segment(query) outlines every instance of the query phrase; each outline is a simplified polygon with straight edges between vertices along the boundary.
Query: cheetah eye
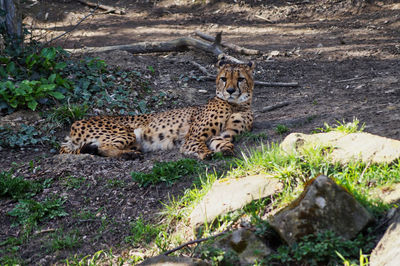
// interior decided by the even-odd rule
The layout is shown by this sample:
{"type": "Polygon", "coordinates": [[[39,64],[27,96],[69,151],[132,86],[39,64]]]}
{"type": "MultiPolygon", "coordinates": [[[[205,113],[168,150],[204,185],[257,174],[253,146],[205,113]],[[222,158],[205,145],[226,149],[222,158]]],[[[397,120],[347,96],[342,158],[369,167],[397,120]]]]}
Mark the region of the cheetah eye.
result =
{"type": "Polygon", "coordinates": [[[244,81],[246,79],[242,77],[239,77],[238,80],[239,83],[244,81]]]}
{"type": "Polygon", "coordinates": [[[219,78],[224,82],[228,81],[227,80],[227,79],[228,78],[224,77],[219,78]]]}

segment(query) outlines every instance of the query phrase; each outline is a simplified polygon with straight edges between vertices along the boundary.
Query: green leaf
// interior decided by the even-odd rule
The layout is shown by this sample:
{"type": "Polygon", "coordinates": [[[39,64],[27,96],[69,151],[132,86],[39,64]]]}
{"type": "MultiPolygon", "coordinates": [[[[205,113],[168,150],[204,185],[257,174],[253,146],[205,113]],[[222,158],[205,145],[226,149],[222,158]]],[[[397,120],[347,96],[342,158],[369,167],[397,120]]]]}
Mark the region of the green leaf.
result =
{"type": "Polygon", "coordinates": [[[41,52],[41,56],[47,59],[48,60],[52,60],[54,59],[56,55],[56,51],[54,47],[49,47],[51,48],[44,48],[41,52]]]}
{"type": "Polygon", "coordinates": [[[51,92],[48,93],[48,94],[59,100],[62,99],[66,98],[65,97],[62,93],[53,91],[51,92]]]}
{"type": "Polygon", "coordinates": [[[55,66],[56,71],[57,70],[61,70],[63,69],[68,65],[64,62],[58,62],[55,66]]]}
{"type": "Polygon", "coordinates": [[[35,111],[36,108],[38,104],[36,100],[32,100],[30,101],[29,101],[27,105],[28,105],[28,109],[29,108],[34,111],[35,111]]]}
{"type": "Polygon", "coordinates": [[[8,73],[11,74],[15,74],[16,71],[15,64],[14,62],[10,62],[8,63],[6,68],[8,73]]]}
{"type": "Polygon", "coordinates": [[[56,84],[44,84],[40,85],[38,92],[39,91],[53,91],[56,86],[56,84]]]}
{"type": "Polygon", "coordinates": [[[50,75],[48,79],[49,84],[50,83],[54,83],[55,80],[57,75],[54,73],[50,75]]]}

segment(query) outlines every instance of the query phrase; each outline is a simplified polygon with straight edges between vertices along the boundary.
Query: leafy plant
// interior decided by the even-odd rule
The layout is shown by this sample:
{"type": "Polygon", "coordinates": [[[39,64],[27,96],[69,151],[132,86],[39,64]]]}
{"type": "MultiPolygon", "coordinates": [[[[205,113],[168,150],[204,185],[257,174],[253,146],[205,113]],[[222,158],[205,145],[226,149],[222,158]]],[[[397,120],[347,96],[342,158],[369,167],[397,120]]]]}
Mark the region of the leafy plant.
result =
{"type": "Polygon", "coordinates": [[[34,200],[30,199],[21,199],[14,209],[7,213],[16,218],[16,222],[14,225],[18,224],[22,224],[26,226],[34,226],[39,222],[43,221],[47,219],[53,219],[53,218],[66,216],[68,215],[64,210],[62,206],[66,200],[61,198],[57,198],[53,199],[47,199],[42,202],[38,202],[34,200]]]}
{"type": "Polygon", "coordinates": [[[284,125],[278,124],[275,129],[276,132],[281,135],[286,133],[289,132],[289,128],[288,127],[284,125]]]}
{"type": "Polygon", "coordinates": [[[0,197],[10,197],[16,199],[28,198],[34,195],[42,189],[42,185],[36,182],[29,181],[24,179],[20,177],[13,177],[11,171],[4,171],[0,173],[0,197]]]}
{"type": "Polygon", "coordinates": [[[42,133],[38,131],[35,127],[22,124],[19,130],[4,127],[0,127],[0,146],[13,148],[16,147],[25,147],[25,146],[41,144],[48,142],[55,142],[54,138],[50,138],[46,136],[42,136],[42,133]]]}
{"type": "Polygon", "coordinates": [[[282,245],[278,248],[277,253],[271,255],[266,259],[265,263],[299,264],[314,265],[339,265],[342,259],[336,254],[339,253],[344,257],[359,258],[359,249],[364,248],[371,250],[373,246],[373,240],[369,237],[364,237],[362,234],[358,235],[356,239],[352,240],[345,240],[330,231],[327,231],[303,237],[301,241],[291,246],[282,245]]]}
{"type": "Polygon", "coordinates": [[[170,185],[174,183],[177,180],[186,175],[190,175],[196,172],[201,168],[199,162],[193,159],[183,159],[178,161],[172,162],[159,162],[155,163],[152,169],[151,173],[147,173],[133,172],[131,174],[134,181],[138,182],[139,185],[145,187],[149,185],[153,185],[160,182],[164,182],[170,185]]]}

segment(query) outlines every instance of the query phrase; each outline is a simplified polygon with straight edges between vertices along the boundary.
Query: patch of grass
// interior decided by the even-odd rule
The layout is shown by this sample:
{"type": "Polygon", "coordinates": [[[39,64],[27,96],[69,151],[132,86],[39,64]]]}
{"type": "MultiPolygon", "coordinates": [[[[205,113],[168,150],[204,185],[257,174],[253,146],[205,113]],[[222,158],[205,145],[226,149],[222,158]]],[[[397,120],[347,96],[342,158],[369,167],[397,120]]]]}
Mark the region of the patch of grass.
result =
{"type": "Polygon", "coordinates": [[[78,189],[85,183],[86,179],[83,177],[66,176],[61,180],[61,184],[67,188],[68,189],[78,189]]]}
{"type": "Polygon", "coordinates": [[[62,206],[66,200],[61,198],[57,198],[53,199],[47,199],[42,202],[40,202],[30,199],[23,199],[19,201],[15,208],[7,213],[11,216],[15,217],[16,219],[14,226],[19,224],[23,225],[28,231],[39,222],[53,218],[66,216],[69,214],[64,211],[64,209],[62,206]]]}
{"type": "Polygon", "coordinates": [[[72,124],[74,121],[83,119],[88,111],[89,107],[86,103],[82,103],[84,104],[65,104],[53,109],[50,113],[48,117],[49,122],[54,123],[61,126],[66,125],[72,124]]]}
{"type": "Polygon", "coordinates": [[[259,133],[248,132],[244,132],[244,133],[235,136],[235,141],[245,140],[250,141],[256,142],[257,141],[267,140],[268,138],[267,134],[263,132],[259,133]]]}
{"type": "Polygon", "coordinates": [[[358,259],[360,250],[362,248],[369,252],[371,251],[374,245],[373,238],[360,234],[353,240],[345,240],[330,231],[326,231],[315,235],[310,235],[303,237],[301,241],[291,246],[283,245],[278,248],[278,252],[269,256],[264,262],[266,264],[281,264],[288,265],[286,264],[315,265],[337,265],[341,264],[342,260],[336,253],[340,253],[343,257],[358,259]]]}
{"type": "Polygon", "coordinates": [[[130,223],[130,235],[124,238],[126,243],[130,243],[131,245],[136,246],[139,244],[144,244],[142,243],[148,244],[159,234],[162,229],[162,227],[153,225],[152,224],[148,224],[143,221],[144,220],[140,218],[135,221],[130,223]]]}
{"type": "Polygon", "coordinates": [[[63,230],[58,230],[58,231],[52,234],[51,235],[51,240],[49,244],[49,249],[53,252],[58,250],[73,249],[81,246],[82,242],[79,231],[75,230],[72,230],[74,231],[68,233],[64,233],[63,230]]]}
{"type": "Polygon", "coordinates": [[[327,123],[324,123],[324,127],[315,129],[313,133],[322,132],[329,132],[333,131],[340,132],[347,134],[361,132],[365,129],[365,123],[364,123],[360,125],[360,121],[356,118],[355,119],[354,117],[352,122],[346,122],[343,120],[342,122],[338,121],[337,120],[335,125],[331,126],[327,123]]]}
{"type": "Polygon", "coordinates": [[[185,176],[191,175],[195,173],[200,170],[201,164],[197,161],[193,159],[181,159],[181,160],[170,162],[156,162],[153,167],[150,173],[131,172],[131,175],[134,181],[138,183],[139,185],[144,187],[162,182],[164,182],[168,185],[172,184],[182,177],[185,176]]]}
{"type": "Polygon", "coordinates": [[[284,125],[278,124],[275,129],[275,132],[281,135],[282,135],[290,131],[288,127],[284,125]]]}

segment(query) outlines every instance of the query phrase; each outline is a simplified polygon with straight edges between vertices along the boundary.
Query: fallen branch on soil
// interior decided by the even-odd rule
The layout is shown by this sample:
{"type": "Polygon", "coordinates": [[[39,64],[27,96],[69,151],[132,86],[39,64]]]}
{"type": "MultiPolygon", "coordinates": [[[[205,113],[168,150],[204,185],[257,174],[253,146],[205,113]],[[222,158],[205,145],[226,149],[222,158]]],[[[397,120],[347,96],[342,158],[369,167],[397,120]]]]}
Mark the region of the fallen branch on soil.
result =
{"type": "MultiPolygon", "coordinates": [[[[250,49],[246,48],[233,44],[224,42],[220,42],[220,44],[222,47],[226,47],[232,50],[241,54],[248,55],[260,55],[262,52],[258,50],[250,49]]],[[[199,31],[196,31],[195,34],[201,38],[211,42],[215,42],[215,38],[212,36],[206,34],[199,31]]]]}
{"type": "MultiPolygon", "coordinates": [[[[280,82],[270,82],[258,81],[254,81],[255,86],[256,85],[270,87],[295,87],[299,86],[299,83],[297,82],[284,83],[280,82]]],[[[197,78],[200,80],[215,81],[215,77],[211,75],[206,75],[208,76],[201,76],[197,78]]]]}
{"type": "Polygon", "coordinates": [[[291,103],[289,102],[283,102],[273,105],[265,107],[260,111],[262,112],[267,112],[275,110],[289,105],[291,103]]]}
{"type": "Polygon", "coordinates": [[[359,76],[361,77],[356,77],[349,79],[340,80],[334,81],[337,83],[348,82],[362,79],[366,78],[363,76],[359,76]]]}
{"type": "Polygon", "coordinates": [[[50,43],[62,37],[76,29],[80,24],[90,16],[92,16],[94,13],[98,8],[98,6],[96,6],[96,8],[92,10],[89,14],[84,17],[71,29],[54,38],[53,38],[42,45],[42,46],[46,46],[50,43]]]}
{"type": "Polygon", "coordinates": [[[219,233],[215,235],[208,237],[194,240],[187,242],[173,249],[167,251],[162,254],[162,255],[166,255],[165,256],[177,251],[187,246],[198,243],[203,242],[212,238],[214,238],[222,235],[227,233],[227,231],[225,231],[220,233],[219,233]]]}
{"type": "Polygon", "coordinates": [[[205,42],[189,37],[184,37],[164,42],[143,42],[123,45],[119,45],[102,47],[90,47],[75,49],[66,49],[66,51],[73,53],[90,53],[105,52],[117,50],[121,50],[129,52],[133,54],[147,53],[164,52],[168,52],[185,50],[189,48],[193,48],[201,50],[212,54],[219,58],[223,57],[227,60],[236,63],[244,63],[244,62],[226,54],[222,51],[221,46],[221,38],[222,33],[218,33],[213,44],[205,42]]]}
{"type": "Polygon", "coordinates": [[[79,2],[90,7],[97,7],[106,11],[103,13],[113,13],[121,15],[124,15],[125,13],[125,11],[110,6],[99,4],[94,3],[84,0],[76,0],[79,2]]]}

